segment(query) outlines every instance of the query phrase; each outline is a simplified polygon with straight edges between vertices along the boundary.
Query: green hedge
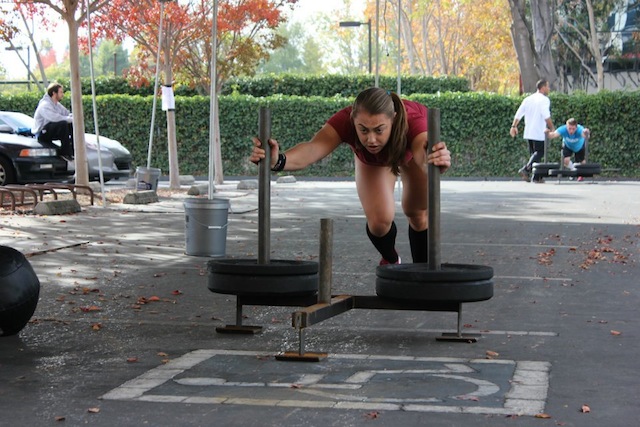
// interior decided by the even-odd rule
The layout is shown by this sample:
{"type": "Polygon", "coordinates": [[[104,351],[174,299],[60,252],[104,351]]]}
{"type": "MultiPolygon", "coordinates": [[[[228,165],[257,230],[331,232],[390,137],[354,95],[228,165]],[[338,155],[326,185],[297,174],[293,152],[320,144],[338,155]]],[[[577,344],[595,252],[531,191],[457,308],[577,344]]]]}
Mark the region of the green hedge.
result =
{"type": "MultiPolygon", "coordinates": [[[[413,95],[408,98],[441,110],[441,136],[452,152],[454,165],[447,175],[453,177],[515,177],[517,170],[529,156],[526,145],[520,136],[513,140],[508,133],[513,116],[522,98],[478,93],[444,93],[439,95],[413,95]]],[[[337,97],[325,98],[276,95],[264,98],[234,95],[219,97],[221,143],[224,175],[231,176],[257,174],[257,167],[247,160],[251,145],[250,140],[257,132],[259,106],[269,106],[272,111],[272,134],[285,149],[312,137],[332,113],[352,102],[353,98],[337,97]]],[[[640,152],[637,148],[640,142],[640,92],[604,92],[594,95],[569,95],[551,94],[553,121],[558,126],[571,116],[592,130],[589,154],[591,161],[600,163],[604,169],[619,169],[616,176],[639,178],[640,152]]],[[[97,96],[100,134],[120,141],[131,150],[136,165],[146,165],[151,116],[152,97],[120,95],[97,96]]],[[[180,173],[201,176],[208,174],[209,126],[209,98],[200,96],[184,97],[176,96],[177,135],[180,173]]],[[[312,176],[351,176],[353,172],[353,157],[347,147],[343,146],[326,159],[296,174],[312,176]]],[[[166,124],[165,115],[158,104],[152,161],[152,166],[168,171],[166,124]]],[[[32,115],[39,98],[37,93],[0,97],[0,110],[21,111],[32,115]]],[[[90,97],[84,96],[85,126],[92,133],[93,119],[90,97]]],[[[560,139],[551,141],[549,161],[559,161],[560,139]]]]}
{"type": "MultiPolygon", "coordinates": [[[[327,97],[340,96],[350,97],[355,96],[364,88],[375,86],[375,77],[371,75],[333,75],[305,76],[289,74],[280,74],[278,75],[269,75],[247,78],[232,78],[226,81],[222,87],[221,94],[225,95],[238,94],[259,97],[266,97],[277,94],[308,97],[313,96],[327,97]]],[[[421,93],[434,94],[440,92],[468,92],[470,87],[467,79],[453,76],[437,77],[415,76],[403,76],[401,83],[401,93],[407,95],[421,93]]],[[[397,91],[397,76],[379,76],[379,86],[388,90],[397,91]]]]}
{"type": "MultiPolygon", "coordinates": [[[[375,80],[373,75],[329,75],[309,76],[293,74],[283,74],[241,78],[232,78],[224,83],[221,92],[222,96],[236,94],[263,97],[279,94],[286,95],[332,97],[336,95],[345,96],[355,96],[362,88],[374,86],[375,80]]],[[[401,90],[402,94],[452,92],[469,92],[469,81],[460,77],[443,77],[403,76],[401,90]]],[[[153,94],[153,81],[148,85],[140,87],[133,87],[124,77],[102,76],[95,79],[96,95],[119,94],[149,96],[153,94]]],[[[397,86],[397,78],[393,76],[379,76],[379,86],[396,92],[397,86]]],[[[198,96],[197,90],[183,85],[175,85],[174,90],[176,96],[198,96]]],[[[83,95],[91,95],[91,79],[86,77],[81,79],[83,95]]],[[[57,81],[68,89],[70,85],[68,78],[57,81]]]]}

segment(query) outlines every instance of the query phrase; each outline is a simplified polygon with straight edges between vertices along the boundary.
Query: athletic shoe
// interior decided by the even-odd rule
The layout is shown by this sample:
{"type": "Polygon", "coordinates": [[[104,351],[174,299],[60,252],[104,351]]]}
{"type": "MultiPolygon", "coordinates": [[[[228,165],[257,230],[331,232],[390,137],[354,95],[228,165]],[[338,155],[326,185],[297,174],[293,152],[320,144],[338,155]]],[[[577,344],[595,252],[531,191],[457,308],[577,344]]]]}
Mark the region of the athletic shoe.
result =
{"type": "Polygon", "coordinates": [[[577,179],[578,182],[580,182],[584,181],[584,178],[581,176],[580,175],[577,179]]]}
{"type": "Polygon", "coordinates": [[[530,176],[529,172],[526,168],[528,167],[525,165],[521,169],[520,168],[518,172],[524,181],[528,181],[530,180],[530,176]]]}
{"type": "MultiPolygon", "coordinates": [[[[383,258],[382,257],[378,265],[390,265],[391,263],[385,259],[383,258]]],[[[401,260],[399,256],[397,262],[396,262],[392,264],[397,265],[401,264],[401,260]]]]}

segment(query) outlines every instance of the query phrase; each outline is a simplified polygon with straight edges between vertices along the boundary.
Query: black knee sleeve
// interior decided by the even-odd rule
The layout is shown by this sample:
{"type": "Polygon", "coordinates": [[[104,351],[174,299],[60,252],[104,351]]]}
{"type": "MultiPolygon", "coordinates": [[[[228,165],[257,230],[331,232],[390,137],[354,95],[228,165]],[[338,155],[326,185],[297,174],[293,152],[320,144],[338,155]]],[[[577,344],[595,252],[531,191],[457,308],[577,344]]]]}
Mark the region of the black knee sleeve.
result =
{"type": "Polygon", "coordinates": [[[411,251],[413,263],[428,263],[428,229],[421,231],[415,231],[409,224],[409,232],[408,232],[411,251]]]}
{"type": "Polygon", "coordinates": [[[392,222],[391,227],[389,231],[386,235],[380,237],[372,235],[369,229],[368,224],[366,224],[366,231],[369,238],[372,243],[385,260],[391,263],[396,263],[398,260],[398,255],[395,249],[395,245],[397,230],[395,223],[396,222],[392,222]]]}

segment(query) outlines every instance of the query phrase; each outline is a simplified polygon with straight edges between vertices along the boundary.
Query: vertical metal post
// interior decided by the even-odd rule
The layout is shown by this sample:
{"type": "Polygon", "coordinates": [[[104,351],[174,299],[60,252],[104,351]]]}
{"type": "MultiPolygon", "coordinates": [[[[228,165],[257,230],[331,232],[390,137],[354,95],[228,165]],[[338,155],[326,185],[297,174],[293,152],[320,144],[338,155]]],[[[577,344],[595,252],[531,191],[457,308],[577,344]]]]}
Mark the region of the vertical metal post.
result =
{"type": "Polygon", "coordinates": [[[397,87],[396,91],[399,96],[401,95],[401,52],[402,36],[401,29],[402,11],[401,0],[398,0],[398,13],[397,20],[398,18],[397,37],[398,48],[397,51],[397,87]]]}
{"type": "Polygon", "coordinates": [[[268,264],[270,261],[270,180],[271,148],[268,141],[271,137],[271,110],[265,107],[261,107],[259,114],[259,122],[258,127],[259,139],[265,152],[265,159],[259,163],[259,194],[258,209],[259,213],[258,226],[259,235],[258,242],[258,264],[268,264]]]}
{"type": "Polygon", "coordinates": [[[212,200],[214,196],[215,161],[218,148],[216,143],[219,139],[219,129],[218,110],[217,85],[217,33],[218,1],[216,0],[213,5],[212,18],[211,41],[210,87],[210,102],[209,131],[209,142],[208,199],[212,200]]]}
{"type": "Polygon", "coordinates": [[[368,27],[368,68],[369,74],[372,74],[372,29],[371,27],[372,21],[370,18],[367,23],[368,27]]]}
{"type": "Polygon", "coordinates": [[[332,268],[332,251],[333,229],[333,220],[329,218],[321,218],[320,237],[320,246],[319,253],[320,263],[319,282],[318,303],[330,304],[331,300],[332,268]]]}
{"type": "Polygon", "coordinates": [[[243,304],[241,304],[239,299],[240,298],[236,297],[236,326],[242,326],[243,320],[243,304]]]}
{"type": "MultiPolygon", "coordinates": [[[[430,270],[439,270],[441,265],[440,253],[440,168],[432,164],[427,164],[428,193],[428,227],[429,231],[428,244],[428,262],[430,270]]],[[[433,151],[433,146],[440,141],[440,110],[430,108],[428,111],[428,142],[427,155],[433,151]]]]}
{"type": "Polygon", "coordinates": [[[151,167],[152,148],[153,142],[155,120],[159,77],[159,73],[160,55],[162,47],[163,24],[164,6],[164,2],[160,1],[160,17],[158,37],[158,49],[156,57],[156,65],[154,87],[153,97],[151,118],[149,140],[147,158],[147,168],[151,167]]]}
{"type": "Polygon", "coordinates": [[[305,353],[305,328],[300,328],[298,332],[299,343],[298,350],[298,355],[303,356],[305,353]]]}
{"type": "Polygon", "coordinates": [[[379,29],[380,13],[379,9],[380,5],[380,0],[376,0],[376,29],[375,33],[376,43],[376,52],[375,59],[376,57],[375,78],[375,87],[379,87],[379,72],[380,68],[379,59],[379,29]]]}
{"type": "Polygon", "coordinates": [[[584,144],[585,152],[584,157],[585,163],[588,163],[588,156],[589,152],[588,145],[590,135],[586,135],[588,136],[584,136],[584,144]]]}

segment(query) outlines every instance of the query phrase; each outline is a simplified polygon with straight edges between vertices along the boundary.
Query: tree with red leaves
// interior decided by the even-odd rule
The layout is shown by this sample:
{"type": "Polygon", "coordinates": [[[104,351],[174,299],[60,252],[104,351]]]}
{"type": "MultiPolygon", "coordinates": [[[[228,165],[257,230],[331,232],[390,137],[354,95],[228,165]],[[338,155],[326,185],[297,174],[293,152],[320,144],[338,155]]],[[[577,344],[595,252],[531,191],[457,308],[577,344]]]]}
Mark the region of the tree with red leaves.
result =
{"type": "MultiPolygon", "coordinates": [[[[166,1],[163,8],[156,0],[112,0],[108,6],[100,11],[92,22],[98,35],[120,41],[131,37],[137,44],[138,67],[129,74],[137,76],[139,83],[150,79],[152,66],[158,55],[163,74],[163,85],[170,86],[176,81],[187,83],[204,94],[210,92],[210,68],[212,60],[212,3],[206,0],[166,1]],[[160,48],[162,54],[158,54],[159,39],[160,9],[164,9],[162,36],[160,48]]],[[[218,34],[216,39],[218,56],[216,92],[224,80],[233,75],[253,75],[260,60],[268,57],[268,51],[281,45],[285,42],[275,34],[276,27],[284,21],[283,12],[286,7],[292,8],[299,0],[224,0],[219,2],[217,21],[218,34]]],[[[175,112],[168,111],[167,116],[170,175],[170,187],[179,187],[177,163],[177,145],[175,141],[175,112]]],[[[222,183],[221,159],[214,159],[216,163],[216,183],[222,183]]]]}
{"type": "Polygon", "coordinates": [[[51,21],[46,18],[49,12],[53,12],[61,17],[68,27],[69,40],[70,78],[71,103],[73,116],[74,130],[74,148],[76,160],[76,184],[88,184],[89,179],[86,158],[84,135],[84,117],[82,101],[82,91],[80,77],[79,46],[79,29],[86,24],[87,6],[90,12],[98,10],[110,2],[107,0],[90,0],[86,1],[72,0],[15,0],[15,5],[28,17],[39,17],[40,22],[50,25],[51,21]]]}

